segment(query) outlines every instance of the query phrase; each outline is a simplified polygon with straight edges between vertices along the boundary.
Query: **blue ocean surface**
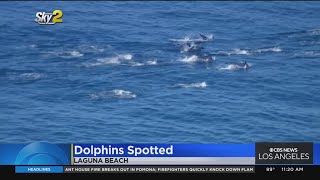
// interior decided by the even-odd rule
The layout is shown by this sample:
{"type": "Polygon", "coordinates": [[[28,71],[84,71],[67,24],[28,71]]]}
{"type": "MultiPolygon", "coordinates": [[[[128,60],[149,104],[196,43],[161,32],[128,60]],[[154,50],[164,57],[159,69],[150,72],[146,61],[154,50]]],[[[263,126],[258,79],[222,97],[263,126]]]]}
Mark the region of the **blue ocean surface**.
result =
{"type": "Polygon", "coordinates": [[[110,1],[98,2],[0,2],[0,143],[28,143],[38,141],[45,141],[53,143],[252,143],[262,141],[287,141],[320,142],[320,2],[218,2],[114,2],[110,1]],[[50,13],[59,8],[63,13],[62,22],[52,25],[41,25],[35,22],[37,11],[50,13]]]}

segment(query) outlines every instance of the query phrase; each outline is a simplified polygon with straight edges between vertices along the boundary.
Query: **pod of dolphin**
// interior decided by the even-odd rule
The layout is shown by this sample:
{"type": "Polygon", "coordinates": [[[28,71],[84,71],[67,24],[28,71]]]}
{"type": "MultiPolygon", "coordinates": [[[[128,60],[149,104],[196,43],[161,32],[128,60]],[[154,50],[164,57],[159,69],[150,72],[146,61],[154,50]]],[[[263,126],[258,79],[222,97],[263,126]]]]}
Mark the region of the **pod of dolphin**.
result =
{"type": "MultiPolygon", "coordinates": [[[[200,33],[199,36],[201,37],[193,39],[188,38],[180,39],[169,39],[174,42],[175,42],[176,46],[180,48],[180,51],[190,57],[197,57],[199,60],[199,62],[211,62],[214,60],[213,56],[209,54],[202,51],[203,47],[203,45],[209,42],[213,41],[214,37],[212,36],[208,36],[200,33]]],[[[228,68],[234,70],[241,69],[248,70],[250,66],[249,65],[246,61],[242,62],[229,64],[228,68]]]]}

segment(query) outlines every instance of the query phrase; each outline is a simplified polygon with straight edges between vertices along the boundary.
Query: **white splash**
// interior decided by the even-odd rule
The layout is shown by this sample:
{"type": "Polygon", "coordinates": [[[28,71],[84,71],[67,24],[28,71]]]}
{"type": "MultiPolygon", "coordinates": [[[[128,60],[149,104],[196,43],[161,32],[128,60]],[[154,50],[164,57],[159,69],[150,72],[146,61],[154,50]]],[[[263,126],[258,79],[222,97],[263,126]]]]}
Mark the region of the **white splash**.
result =
{"type": "Polygon", "coordinates": [[[137,97],[136,94],[133,93],[129,91],[118,89],[116,89],[111,92],[113,92],[113,96],[121,98],[135,98],[137,97]]]}
{"type": "Polygon", "coordinates": [[[188,88],[206,88],[207,87],[207,83],[205,82],[200,82],[198,83],[184,84],[178,84],[179,87],[188,88]]]}
{"type": "Polygon", "coordinates": [[[132,66],[144,66],[146,64],[143,63],[136,62],[132,63],[132,66]]]}
{"type": "Polygon", "coordinates": [[[33,80],[37,80],[41,79],[45,77],[45,74],[39,73],[24,73],[19,75],[19,79],[24,80],[28,80],[32,81],[33,80]]]}
{"type": "Polygon", "coordinates": [[[234,64],[231,64],[224,67],[221,67],[220,70],[232,70],[230,71],[235,70],[242,69],[242,67],[238,65],[234,64]]]}
{"type": "Polygon", "coordinates": [[[249,50],[246,50],[237,48],[235,49],[234,49],[230,51],[219,51],[218,54],[227,55],[227,56],[234,55],[250,55],[250,54],[249,50]]]}
{"type": "Polygon", "coordinates": [[[83,55],[83,54],[79,52],[74,50],[75,51],[69,51],[61,53],[56,54],[60,57],[65,58],[67,58],[82,57],[83,55]]]}
{"type": "MultiPolygon", "coordinates": [[[[223,70],[234,71],[244,69],[244,70],[246,69],[244,65],[236,64],[229,64],[223,67],[219,68],[219,70],[223,70]]],[[[252,64],[251,63],[247,63],[249,67],[252,67],[252,64]]]]}
{"type": "Polygon", "coordinates": [[[195,55],[191,55],[193,56],[188,56],[190,57],[187,56],[182,59],[180,59],[181,62],[190,63],[194,63],[198,61],[199,59],[199,57],[195,55]]]}
{"type": "Polygon", "coordinates": [[[83,64],[85,68],[86,67],[93,67],[105,65],[116,64],[121,64],[127,61],[128,61],[132,60],[133,56],[134,55],[128,54],[121,54],[114,57],[110,57],[102,58],[97,59],[97,61],[92,63],[83,64]]]}
{"type": "Polygon", "coordinates": [[[150,60],[145,63],[148,65],[157,65],[157,60],[150,60]]]}
{"type": "Polygon", "coordinates": [[[247,50],[245,50],[236,48],[236,50],[235,48],[232,52],[231,50],[231,54],[242,55],[248,55],[251,53],[247,50]]]}
{"type": "Polygon", "coordinates": [[[215,56],[202,56],[200,57],[196,55],[191,55],[193,56],[186,56],[183,58],[178,60],[185,63],[191,63],[189,64],[200,62],[204,62],[209,63],[207,62],[215,61],[216,57],[215,59],[215,56]]]}
{"type": "Polygon", "coordinates": [[[131,62],[130,65],[135,67],[138,66],[152,65],[156,65],[157,64],[157,60],[150,60],[144,63],[140,62],[131,62]]]}
{"type": "Polygon", "coordinates": [[[320,35],[320,29],[317,29],[309,31],[311,35],[320,35]]]}
{"type": "Polygon", "coordinates": [[[261,53],[264,52],[282,52],[282,49],[278,47],[273,47],[271,48],[263,48],[255,50],[255,52],[261,53]]]}
{"type": "Polygon", "coordinates": [[[116,57],[120,60],[132,60],[133,56],[134,55],[128,54],[121,54],[123,55],[119,55],[116,57]]]}
{"type": "Polygon", "coordinates": [[[304,52],[305,55],[314,57],[319,56],[320,56],[320,52],[311,51],[308,51],[304,52]]]}
{"type": "Polygon", "coordinates": [[[94,93],[89,95],[91,99],[97,100],[99,99],[103,99],[118,98],[129,99],[138,97],[137,96],[137,95],[129,91],[119,89],[115,89],[111,91],[101,91],[103,92],[94,93]]]}
{"type": "Polygon", "coordinates": [[[117,57],[114,57],[110,58],[101,58],[97,59],[99,65],[100,62],[100,65],[109,64],[120,64],[121,62],[119,58],[117,57]]]}

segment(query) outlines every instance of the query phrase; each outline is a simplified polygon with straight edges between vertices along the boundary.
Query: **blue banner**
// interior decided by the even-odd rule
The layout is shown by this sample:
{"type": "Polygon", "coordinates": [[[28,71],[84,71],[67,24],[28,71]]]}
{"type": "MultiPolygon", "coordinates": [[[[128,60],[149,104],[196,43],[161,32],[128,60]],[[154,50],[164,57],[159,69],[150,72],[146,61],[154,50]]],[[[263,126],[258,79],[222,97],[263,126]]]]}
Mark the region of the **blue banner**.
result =
{"type": "Polygon", "coordinates": [[[73,144],[73,156],[76,157],[255,157],[255,144],[73,144]]]}
{"type": "MultiPolygon", "coordinates": [[[[25,144],[0,144],[0,165],[42,165],[46,166],[57,165],[71,165],[71,157],[255,157],[255,144],[53,144],[41,142],[35,142],[37,143],[25,144]]],[[[313,149],[313,164],[320,165],[320,144],[314,144],[313,149]]],[[[32,168],[28,170],[38,170],[32,168]]]]}

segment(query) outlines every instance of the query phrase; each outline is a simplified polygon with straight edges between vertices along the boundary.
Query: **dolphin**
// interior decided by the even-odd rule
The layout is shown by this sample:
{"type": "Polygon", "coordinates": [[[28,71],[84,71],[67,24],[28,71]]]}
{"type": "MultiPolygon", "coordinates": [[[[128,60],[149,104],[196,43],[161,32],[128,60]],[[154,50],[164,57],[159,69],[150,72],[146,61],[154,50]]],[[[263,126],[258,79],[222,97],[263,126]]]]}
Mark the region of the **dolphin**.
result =
{"type": "Polygon", "coordinates": [[[248,61],[243,61],[245,62],[241,62],[234,65],[239,66],[237,67],[241,68],[245,70],[248,70],[250,67],[248,63],[246,62],[248,61]]]}
{"type": "Polygon", "coordinates": [[[239,70],[243,70],[247,71],[250,67],[248,63],[245,61],[244,62],[236,63],[232,63],[227,65],[227,66],[220,68],[222,70],[229,70],[234,71],[239,70]]]}
{"type": "Polygon", "coordinates": [[[170,39],[170,41],[179,42],[180,46],[182,44],[189,43],[200,44],[211,40],[212,38],[213,40],[213,37],[209,37],[200,33],[199,32],[200,38],[196,39],[185,38],[183,39],[170,39]]]}
{"type": "Polygon", "coordinates": [[[249,63],[248,65],[247,61],[243,61],[245,62],[238,64],[243,66],[242,67],[242,68],[247,69],[249,68],[249,63]]]}
{"type": "Polygon", "coordinates": [[[209,38],[206,36],[200,33],[199,35],[200,35],[203,40],[207,41],[209,38]]]}
{"type": "Polygon", "coordinates": [[[199,57],[205,62],[212,62],[214,59],[211,55],[205,54],[200,54],[199,57]]]}

